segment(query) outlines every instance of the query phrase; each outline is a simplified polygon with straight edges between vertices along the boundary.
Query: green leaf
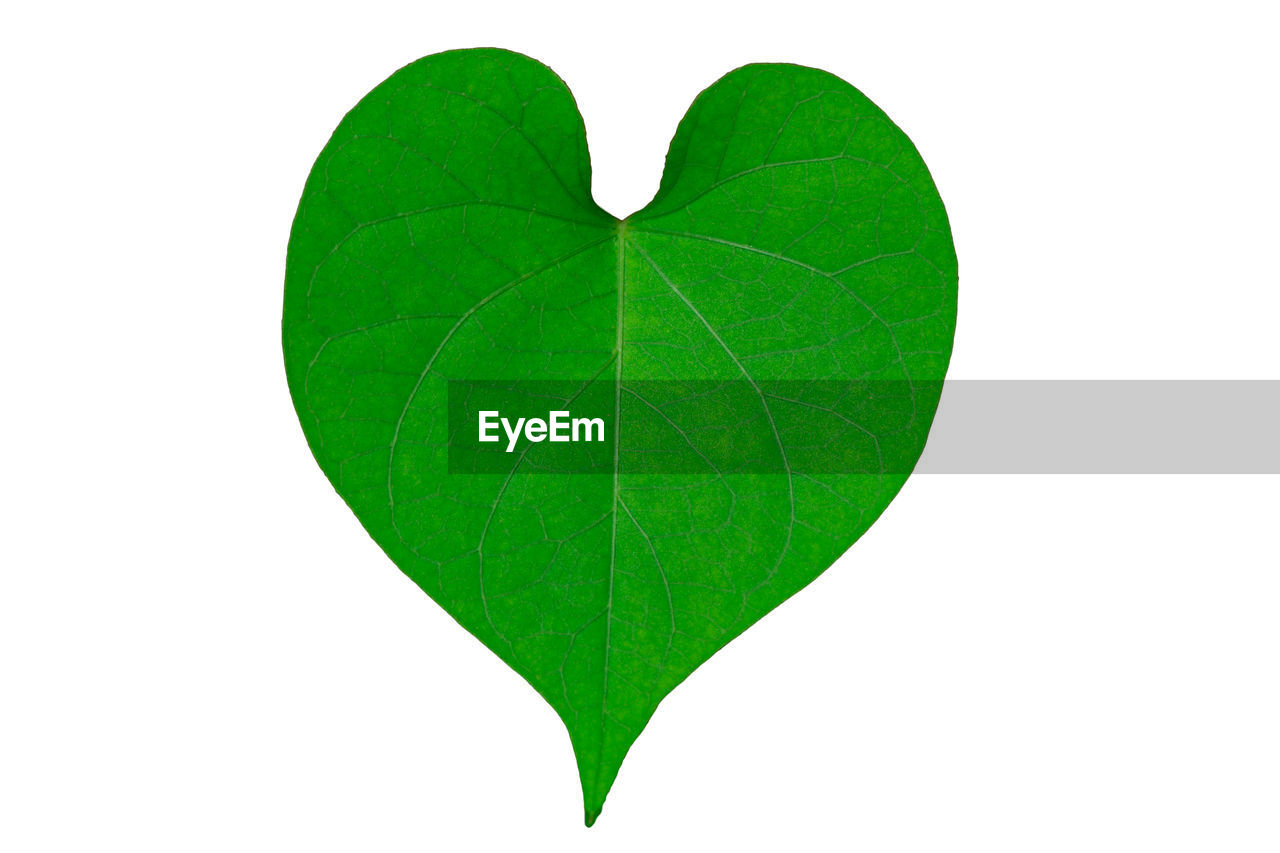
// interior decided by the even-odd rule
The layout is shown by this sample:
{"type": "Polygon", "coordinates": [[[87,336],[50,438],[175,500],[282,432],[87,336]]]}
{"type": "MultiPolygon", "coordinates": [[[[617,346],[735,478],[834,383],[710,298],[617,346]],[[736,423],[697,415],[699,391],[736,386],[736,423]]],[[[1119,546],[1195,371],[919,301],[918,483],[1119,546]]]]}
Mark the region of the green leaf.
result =
{"type": "Polygon", "coordinates": [[[520,54],[488,49],[433,54],[400,70],[366,96],[340,123],[308,178],[289,242],[283,328],[288,383],[308,442],[323,471],[373,538],[416,584],[535,688],[564,720],[576,754],[588,826],[596,819],[625,755],[664,696],[721,647],[824,571],[873,523],[901,487],[923,448],[953,344],[957,265],[944,208],[923,162],[908,138],[860,92],[827,72],[793,65],[750,65],[731,72],[697,97],[675,134],[658,194],[647,207],[620,222],[593,203],[584,126],[568,88],[550,69],[520,54]],[[468,421],[449,418],[469,398],[458,382],[558,383],[564,405],[592,397],[607,401],[608,451],[587,470],[558,470],[537,460],[561,445],[525,443],[497,473],[450,464],[468,421]],[[909,410],[891,418],[830,391],[845,384],[878,383],[909,410]],[[876,465],[831,465],[821,449],[851,446],[854,435],[876,447],[876,465]],[[653,447],[677,448],[692,465],[631,470],[623,462],[653,447]],[[735,388],[730,406],[695,404],[690,382],[735,388]],[[814,441],[818,414],[834,417],[852,430],[814,441]],[[761,465],[731,464],[746,457],[772,459],[761,465]]]}

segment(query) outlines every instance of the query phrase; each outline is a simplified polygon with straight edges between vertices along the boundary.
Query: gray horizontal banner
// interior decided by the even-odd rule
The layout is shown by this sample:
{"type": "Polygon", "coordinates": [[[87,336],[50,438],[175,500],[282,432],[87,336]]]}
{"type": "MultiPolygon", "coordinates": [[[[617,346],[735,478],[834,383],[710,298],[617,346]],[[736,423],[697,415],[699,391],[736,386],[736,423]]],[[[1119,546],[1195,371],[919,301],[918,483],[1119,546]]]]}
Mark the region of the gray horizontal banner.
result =
{"type": "Polygon", "coordinates": [[[618,386],[610,377],[598,375],[586,379],[555,381],[450,381],[449,386],[448,468],[452,474],[543,474],[769,474],[773,473],[905,475],[913,471],[924,474],[1280,474],[1280,381],[957,380],[944,382],[797,380],[673,380],[628,382],[618,386]]]}
{"type": "Polygon", "coordinates": [[[922,474],[1280,474],[1280,381],[1217,380],[1125,381],[1074,380],[1056,381],[947,380],[927,445],[916,471],[922,474]]]}

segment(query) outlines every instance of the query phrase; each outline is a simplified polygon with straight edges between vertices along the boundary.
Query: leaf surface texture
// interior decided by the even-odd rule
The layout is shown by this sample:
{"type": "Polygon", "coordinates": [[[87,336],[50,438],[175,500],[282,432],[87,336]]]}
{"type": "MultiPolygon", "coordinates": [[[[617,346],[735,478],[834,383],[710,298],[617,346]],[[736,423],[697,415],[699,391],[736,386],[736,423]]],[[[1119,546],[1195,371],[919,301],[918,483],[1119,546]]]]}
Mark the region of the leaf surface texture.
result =
{"type": "Polygon", "coordinates": [[[923,447],[951,352],[956,307],[956,261],[944,207],[921,158],[905,134],[859,91],[829,73],[793,65],[750,65],[732,72],[700,94],[675,132],[659,192],[648,206],[620,222],[593,202],[584,123],[566,86],[549,68],[516,53],[485,49],[437,54],[406,66],[372,91],[340,123],[308,178],[289,243],[283,329],[288,381],[305,435],[322,469],[374,539],[414,582],[533,686],[564,720],[577,757],[588,825],[596,819],[626,753],[664,696],[723,645],[823,572],[870,526],[898,492],[923,447]],[[450,471],[449,384],[480,379],[560,383],[573,395],[603,388],[612,400],[611,464],[589,474],[540,470],[544,443],[523,446],[506,475],[450,471]],[[709,445],[726,437],[701,433],[681,382],[736,383],[747,453],[770,458],[770,470],[725,464],[709,445]],[[804,463],[806,426],[818,410],[850,422],[879,455],[889,450],[908,464],[850,471],[804,463]],[[807,382],[877,382],[904,390],[911,416],[892,425],[841,414],[839,400],[799,399],[781,389],[807,382]],[[662,432],[694,462],[677,471],[629,473],[622,459],[662,432]]]}

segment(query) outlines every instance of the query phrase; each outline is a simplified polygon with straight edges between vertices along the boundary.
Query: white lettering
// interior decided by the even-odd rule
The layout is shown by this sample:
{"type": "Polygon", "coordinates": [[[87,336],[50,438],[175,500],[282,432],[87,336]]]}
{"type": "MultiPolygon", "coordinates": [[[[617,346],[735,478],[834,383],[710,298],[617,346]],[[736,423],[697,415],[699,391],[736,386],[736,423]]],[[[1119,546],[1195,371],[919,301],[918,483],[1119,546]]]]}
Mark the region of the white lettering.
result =
{"type": "Polygon", "coordinates": [[[524,423],[525,418],[519,418],[516,422],[513,429],[507,418],[501,418],[501,422],[509,440],[509,443],[506,452],[513,452],[515,447],[522,427],[524,423]]]}
{"type": "Polygon", "coordinates": [[[479,436],[478,440],[481,442],[497,442],[500,440],[499,436],[490,434],[490,430],[497,428],[499,424],[495,419],[499,415],[499,411],[479,411],[479,436]]]}
{"type": "Polygon", "coordinates": [[[538,443],[548,440],[555,442],[604,442],[605,426],[603,418],[572,418],[569,411],[550,411],[547,420],[540,418],[518,418],[513,422],[495,410],[478,411],[478,442],[490,443],[502,441],[496,430],[500,426],[507,439],[506,453],[514,452],[522,434],[528,442],[538,443]]]}
{"type": "Polygon", "coordinates": [[[572,441],[604,441],[604,422],[602,418],[595,418],[591,419],[583,418],[576,418],[572,420],[572,441]],[[580,439],[578,437],[580,425],[583,429],[586,438],[580,439]],[[593,439],[591,436],[591,429],[594,427],[597,431],[597,438],[593,439]]]}
{"type": "Polygon", "coordinates": [[[551,411],[549,414],[549,423],[550,431],[549,440],[553,442],[567,442],[571,440],[566,430],[570,427],[569,419],[570,413],[567,411],[551,411]]]}

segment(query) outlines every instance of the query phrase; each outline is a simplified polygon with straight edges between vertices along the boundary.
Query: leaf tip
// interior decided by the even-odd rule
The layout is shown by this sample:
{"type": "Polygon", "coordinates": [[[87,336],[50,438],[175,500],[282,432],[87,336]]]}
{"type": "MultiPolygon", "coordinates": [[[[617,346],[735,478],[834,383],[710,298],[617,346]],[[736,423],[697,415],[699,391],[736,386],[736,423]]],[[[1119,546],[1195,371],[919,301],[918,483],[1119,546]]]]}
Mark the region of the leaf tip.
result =
{"type": "Polygon", "coordinates": [[[602,809],[598,808],[593,809],[589,807],[585,810],[585,826],[589,828],[593,826],[600,814],[602,809]]]}

